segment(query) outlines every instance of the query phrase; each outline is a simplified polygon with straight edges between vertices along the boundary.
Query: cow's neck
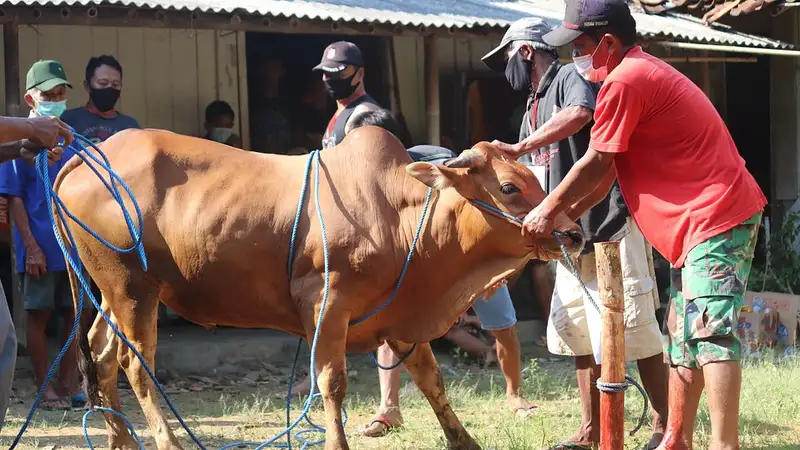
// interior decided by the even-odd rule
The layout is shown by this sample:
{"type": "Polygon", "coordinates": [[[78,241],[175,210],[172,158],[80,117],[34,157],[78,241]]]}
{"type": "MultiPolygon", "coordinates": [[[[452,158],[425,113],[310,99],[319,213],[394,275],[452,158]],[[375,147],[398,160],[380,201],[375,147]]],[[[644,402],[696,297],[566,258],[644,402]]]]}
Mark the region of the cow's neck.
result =
{"type": "MultiPolygon", "coordinates": [[[[481,211],[451,188],[440,191],[435,190],[431,198],[426,223],[418,244],[419,251],[414,256],[415,266],[425,271],[429,270],[440,274],[443,280],[448,280],[449,290],[463,291],[467,296],[477,295],[490,286],[520,269],[529,258],[523,250],[511,255],[496,246],[498,240],[490,237],[491,233],[520,233],[517,228],[481,211]]],[[[401,212],[401,228],[399,248],[409,249],[424,207],[428,188],[412,178],[411,183],[406,183],[407,205],[401,212]]]]}

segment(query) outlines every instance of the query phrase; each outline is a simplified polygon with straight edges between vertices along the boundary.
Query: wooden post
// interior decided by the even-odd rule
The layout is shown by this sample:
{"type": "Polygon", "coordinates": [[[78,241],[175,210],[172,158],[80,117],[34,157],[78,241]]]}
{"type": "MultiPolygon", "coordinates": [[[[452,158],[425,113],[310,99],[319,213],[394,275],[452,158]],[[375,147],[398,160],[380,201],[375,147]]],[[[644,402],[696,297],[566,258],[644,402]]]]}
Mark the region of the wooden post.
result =
{"type": "MultiPolygon", "coordinates": [[[[20,116],[21,103],[20,88],[19,44],[18,25],[15,21],[3,23],[4,70],[6,99],[5,106],[5,115],[15,117],[20,116]]],[[[15,326],[20,347],[26,347],[27,341],[26,315],[21,290],[21,281],[16,268],[16,259],[14,237],[14,226],[9,203],[8,220],[11,235],[10,244],[12,279],[11,293],[13,322],[15,326]]]]}
{"type": "Polygon", "coordinates": [[[425,76],[426,84],[426,104],[428,139],[428,144],[433,145],[440,145],[440,110],[439,87],[439,75],[438,46],[436,38],[432,36],[425,37],[424,46],[425,76]]]}
{"type": "MultiPolygon", "coordinates": [[[[620,244],[616,242],[595,243],[595,248],[599,298],[604,307],[602,315],[602,356],[600,381],[604,383],[625,383],[625,360],[624,291],[620,255],[620,244]]],[[[600,449],[605,450],[624,450],[624,392],[600,392],[600,449]]]]}

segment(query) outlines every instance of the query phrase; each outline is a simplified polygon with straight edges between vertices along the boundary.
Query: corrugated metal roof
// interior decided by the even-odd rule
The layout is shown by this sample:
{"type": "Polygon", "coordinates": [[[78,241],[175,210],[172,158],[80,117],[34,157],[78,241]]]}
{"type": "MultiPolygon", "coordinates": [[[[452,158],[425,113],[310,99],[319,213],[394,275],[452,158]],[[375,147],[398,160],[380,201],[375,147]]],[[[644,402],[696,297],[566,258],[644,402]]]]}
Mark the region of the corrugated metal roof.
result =
{"type": "Polygon", "coordinates": [[[704,23],[714,23],[727,15],[736,16],[748,14],[765,9],[775,12],[780,12],[784,5],[798,5],[793,1],[785,2],[780,0],[662,0],[636,0],[646,12],[652,14],[659,14],[663,12],[672,10],[679,11],[704,11],[702,18],[704,23]]]}
{"type": "MultiPolygon", "coordinates": [[[[2,4],[27,6],[40,5],[80,5],[105,4],[151,8],[187,10],[197,10],[203,12],[228,13],[237,12],[251,14],[362,23],[377,23],[394,25],[457,28],[505,27],[515,20],[527,16],[539,16],[557,25],[561,22],[564,10],[563,0],[322,0],[313,1],[291,0],[64,0],[5,0],[2,4]]],[[[668,12],[663,15],[635,13],[640,34],[649,38],[665,38],[693,42],[768,48],[793,48],[791,44],[737,32],[723,25],[706,26],[692,16],[668,12]]]]}

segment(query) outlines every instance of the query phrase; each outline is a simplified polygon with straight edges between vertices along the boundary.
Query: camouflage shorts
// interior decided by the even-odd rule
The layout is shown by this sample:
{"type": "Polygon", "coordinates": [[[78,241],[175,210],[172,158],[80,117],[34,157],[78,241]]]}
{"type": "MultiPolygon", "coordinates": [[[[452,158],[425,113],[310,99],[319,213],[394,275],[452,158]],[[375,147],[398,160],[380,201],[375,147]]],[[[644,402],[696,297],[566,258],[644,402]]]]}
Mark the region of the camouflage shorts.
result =
{"type": "Polygon", "coordinates": [[[670,304],[665,324],[666,332],[665,361],[672,366],[681,366],[689,368],[698,368],[713,362],[740,360],[741,346],[736,333],[736,327],[750,271],[762,214],[761,211],[741,224],[698,245],[689,252],[682,268],[671,268],[670,304]]]}

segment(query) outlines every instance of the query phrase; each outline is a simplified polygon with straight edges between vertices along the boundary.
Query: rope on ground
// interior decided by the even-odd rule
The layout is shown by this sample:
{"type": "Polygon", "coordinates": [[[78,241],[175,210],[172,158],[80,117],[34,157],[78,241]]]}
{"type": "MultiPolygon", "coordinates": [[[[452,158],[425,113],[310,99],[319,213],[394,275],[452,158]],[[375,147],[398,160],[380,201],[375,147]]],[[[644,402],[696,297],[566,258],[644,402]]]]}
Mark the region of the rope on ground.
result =
{"type": "MultiPolygon", "coordinates": [[[[134,243],[129,249],[116,247],[94,231],[72,214],[54,191],[50,180],[46,152],[38,155],[36,161],[37,175],[44,185],[49,214],[57,240],[66,260],[80,284],[77,311],[83,311],[83,297],[86,292],[94,306],[117,336],[132,350],[172,412],[186,432],[200,449],[207,450],[187,425],[151,369],[139,352],[106,314],[92,292],[84,275],[74,239],[66,217],[71,219],[96,239],[111,249],[121,253],[137,252],[143,269],[147,271],[147,261],[142,240],[143,232],[143,217],[138,204],[130,188],[111,168],[108,158],[96,145],[83,136],[75,134],[76,154],[99,178],[120,207],[134,243]],[[135,209],[138,224],[134,222],[125,205],[117,183],[125,190],[135,209]],[[55,218],[57,213],[68,238],[73,254],[68,250],[59,231],[55,218]],[[109,174],[110,185],[91,161],[97,164],[109,174]],[[102,161],[90,152],[84,142],[102,157],[102,161]]],[[[325,439],[311,442],[304,438],[304,434],[325,432],[324,428],[314,423],[308,415],[313,400],[322,396],[316,390],[316,370],[311,370],[312,391],[306,400],[300,416],[291,423],[291,391],[300,349],[298,345],[290,377],[286,411],[287,426],[285,430],[264,443],[242,442],[227,445],[219,450],[256,446],[256,450],[270,447],[292,449],[291,432],[304,420],[313,428],[295,432],[294,437],[303,444],[302,449],[323,443],[325,439]],[[285,435],[287,444],[276,443],[285,435]]],[[[327,236],[319,199],[320,160],[318,151],[313,151],[309,157],[291,239],[288,273],[291,279],[295,240],[306,192],[311,164],[315,162],[315,187],[314,192],[316,211],[322,234],[325,268],[323,298],[312,343],[310,367],[314,368],[319,334],[329,294],[330,282],[329,258],[327,236]]],[[[51,367],[26,419],[10,449],[14,449],[29,426],[58,365],[77,335],[80,315],[76,313],[76,318],[67,341],[51,367]]],[[[429,189],[414,239],[392,296],[384,303],[351,325],[361,323],[390,304],[395,298],[409,266],[425,221],[432,193],[429,189]]],[[[87,420],[92,413],[101,412],[117,416],[123,420],[140,449],[144,450],[143,444],[125,415],[112,409],[96,406],[83,415],[82,423],[85,441],[90,449],[94,448],[89,438],[87,420]]],[[[414,345],[398,364],[410,355],[417,346],[414,345]]],[[[343,410],[343,428],[347,421],[347,412],[343,410]]]]}

